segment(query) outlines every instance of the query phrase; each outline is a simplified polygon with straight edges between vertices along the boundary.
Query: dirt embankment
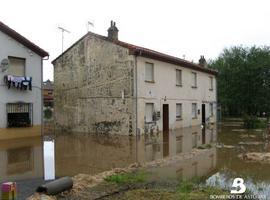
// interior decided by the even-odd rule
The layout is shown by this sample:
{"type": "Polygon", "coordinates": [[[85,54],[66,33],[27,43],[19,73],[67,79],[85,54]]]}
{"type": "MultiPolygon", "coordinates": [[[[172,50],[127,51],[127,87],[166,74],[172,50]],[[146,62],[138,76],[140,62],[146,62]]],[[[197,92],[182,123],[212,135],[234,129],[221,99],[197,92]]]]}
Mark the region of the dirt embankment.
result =
{"type": "Polygon", "coordinates": [[[94,175],[83,174],[79,174],[73,177],[73,188],[69,191],[64,192],[57,197],[57,198],[53,196],[47,196],[43,194],[42,195],[38,194],[34,194],[26,200],[48,200],[65,199],[69,199],[68,197],[72,196],[74,197],[79,196],[87,190],[96,186],[102,183],[106,177],[108,177],[117,174],[126,173],[130,173],[140,169],[140,170],[143,169],[156,167],[160,167],[172,164],[178,162],[178,161],[192,158],[194,156],[199,155],[203,153],[209,149],[193,149],[192,152],[186,153],[163,159],[156,160],[148,163],[140,164],[136,163],[132,164],[126,168],[117,168],[94,175]]]}

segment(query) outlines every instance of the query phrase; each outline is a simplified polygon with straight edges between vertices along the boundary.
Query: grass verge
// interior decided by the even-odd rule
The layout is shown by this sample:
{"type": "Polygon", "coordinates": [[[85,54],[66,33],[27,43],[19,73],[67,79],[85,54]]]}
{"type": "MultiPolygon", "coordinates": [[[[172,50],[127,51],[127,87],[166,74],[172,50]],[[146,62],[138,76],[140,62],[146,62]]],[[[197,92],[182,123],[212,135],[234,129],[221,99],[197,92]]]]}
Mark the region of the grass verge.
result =
{"type": "Polygon", "coordinates": [[[116,174],[105,178],[104,180],[108,182],[120,184],[138,183],[140,183],[145,182],[146,178],[146,173],[140,172],[136,173],[132,173],[122,174],[116,174]]]}

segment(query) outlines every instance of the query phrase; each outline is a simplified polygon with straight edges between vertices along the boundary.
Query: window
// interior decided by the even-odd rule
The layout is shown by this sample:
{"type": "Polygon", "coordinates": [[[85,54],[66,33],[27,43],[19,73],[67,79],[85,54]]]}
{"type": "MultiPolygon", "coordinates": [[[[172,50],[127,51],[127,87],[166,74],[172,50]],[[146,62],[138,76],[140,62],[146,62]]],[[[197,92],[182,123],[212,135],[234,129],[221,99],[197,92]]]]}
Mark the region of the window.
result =
{"type": "Polygon", "coordinates": [[[183,104],[180,103],[176,104],[176,119],[182,119],[182,105],[183,104]]]}
{"type": "Polygon", "coordinates": [[[193,72],[192,73],[192,88],[197,88],[197,73],[193,72]]]}
{"type": "Polygon", "coordinates": [[[7,127],[28,127],[33,125],[33,104],[29,103],[8,103],[6,104],[7,118],[7,127]]]}
{"type": "Polygon", "coordinates": [[[9,63],[10,65],[8,69],[8,73],[11,75],[20,76],[25,76],[25,59],[21,58],[9,57],[8,60],[9,58],[9,63]]]}
{"type": "Polygon", "coordinates": [[[155,64],[146,62],[145,65],[145,81],[152,82],[154,82],[154,65],[155,64]]]}
{"type": "Polygon", "coordinates": [[[152,103],[146,103],[145,112],[145,118],[146,122],[152,122],[153,120],[154,106],[154,104],[152,103]]]}
{"type": "Polygon", "coordinates": [[[176,84],[177,86],[181,86],[182,84],[182,70],[176,69],[176,84]]]}
{"type": "Polygon", "coordinates": [[[209,78],[210,82],[210,86],[209,90],[213,90],[213,77],[209,77],[210,79],[209,78]]]}
{"type": "Polygon", "coordinates": [[[213,116],[213,103],[210,103],[209,106],[209,110],[210,116],[213,116]]]}
{"type": "Polygon", "coordinates": [[[197,118],[197,104],[196,103],[192,103],[192,118],[197,118]]]}

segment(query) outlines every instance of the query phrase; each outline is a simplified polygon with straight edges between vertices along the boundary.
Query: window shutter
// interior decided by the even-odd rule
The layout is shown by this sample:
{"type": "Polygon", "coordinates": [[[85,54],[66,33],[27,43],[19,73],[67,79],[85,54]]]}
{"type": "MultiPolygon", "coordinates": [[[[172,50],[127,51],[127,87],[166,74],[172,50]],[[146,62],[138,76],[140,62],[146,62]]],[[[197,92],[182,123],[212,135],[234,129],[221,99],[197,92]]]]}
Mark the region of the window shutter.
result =
{"type": "Polygon", "coordinates": [[[177,69],[176,72],[176,83],[177,85],[181,85],[182,83],[182,71],[177,69]]]}
{"type": "Polygon", "coordinates": [[[153,63],[145,63],[145,80],[148,81],[154,81],[154,67],[153,63]]]}
{"type": "Polygon", "coordinates": [[[18,76],[25,76],[25,59],[17,58],[9,57],[10,66],[9,66],[8,70],[8,74],[18,76]]]}
{"type": "Polygon", "coordinates": [[[154,105],[153,103],[146,103],[145,114],[146,118],[146,122],[152,122],[153,121],[153,117],[154,105]]]}
{"type": "Polygon", "coordinates": [[[182,116],[182,104],[176,104],[176,118],[181,118],[182,116]]]}

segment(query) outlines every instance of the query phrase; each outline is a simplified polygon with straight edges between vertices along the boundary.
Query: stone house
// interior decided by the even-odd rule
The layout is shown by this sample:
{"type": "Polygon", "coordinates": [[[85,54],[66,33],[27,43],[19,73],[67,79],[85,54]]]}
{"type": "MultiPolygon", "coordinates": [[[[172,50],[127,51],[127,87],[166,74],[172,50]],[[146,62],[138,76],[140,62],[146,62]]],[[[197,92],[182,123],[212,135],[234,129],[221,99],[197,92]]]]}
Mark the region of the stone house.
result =
{"type": "Polygon", "coordinates": [[[29,136],[34,135],[41,134],[42,114],[42,78],[43,58],[48,58],[49,54],[45,51],[15,31],[0,21],[0,63],[1,61],[0,70],[0,137],[5,139],[15,137],[29,136]],[[10,129],[13,127],[21,128],[19,129],[10,129]],[[22,128],[20,127],[28,127],[28,129],[22,128]]]}
{"type": "Polygon", "coordinates": [[[56,129],[65,131],[127,134],[140,134],[200,125],[206,123],[215,123],[217,102],[216,79],[217,72],[207,67],[204,57],[202,56],[198,65],[192,62],[118,40],[118,29],[112,21],[106,37],[90,32],[85,35],[52,62],[54,66],[55,100],[55,117],[56,129]]]}

